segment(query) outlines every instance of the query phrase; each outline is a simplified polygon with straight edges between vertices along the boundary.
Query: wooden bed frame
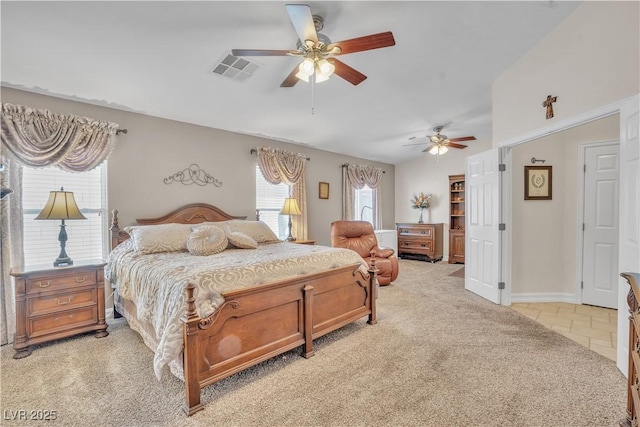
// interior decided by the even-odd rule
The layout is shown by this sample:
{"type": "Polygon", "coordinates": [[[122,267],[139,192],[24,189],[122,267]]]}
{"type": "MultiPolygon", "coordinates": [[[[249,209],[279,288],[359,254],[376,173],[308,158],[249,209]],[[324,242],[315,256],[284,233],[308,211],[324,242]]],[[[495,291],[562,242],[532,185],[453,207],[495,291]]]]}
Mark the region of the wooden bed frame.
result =
{"type": "MultiPolygon", "coordinates": [[[[182,318],[184,343],[183,360],[186,400],[182,410],[189,416],[203,409],[201,402],[201,389],[256,364],[297,347],[303,346],[303,357],[308,358],[314,355],[313,340],[368,315],[368,324],[376,324],[376,297],[377,269],[372,257],[368,275],[363,274],[357,264],[240,290],[223,293],[225,301],[210,317],[201,318],[197,315],[193,284],[186,285],[187,310],[182,318]]],[[[141,225],[172,223],[194,224],[247,218],[230,215],[212,205],[198,203],[184,206],[160,218],[135,220],[141,225]]],[[[111,248],[129,238],[128,234],[119,228],[117,215],[118,211],[114,209],[111,227],[111,248]]]]}

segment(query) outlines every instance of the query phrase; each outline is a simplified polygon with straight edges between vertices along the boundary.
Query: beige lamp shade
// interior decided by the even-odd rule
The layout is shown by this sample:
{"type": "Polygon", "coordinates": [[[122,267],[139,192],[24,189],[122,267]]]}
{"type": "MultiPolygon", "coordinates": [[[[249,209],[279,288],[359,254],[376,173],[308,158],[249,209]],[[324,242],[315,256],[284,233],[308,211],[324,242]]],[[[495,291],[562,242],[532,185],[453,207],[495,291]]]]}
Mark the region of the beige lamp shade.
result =
{"type": "Polygon", "coordinates": [[[280,213],[282,215],[300,215],[301,211],[295,198],[286,198],[282,209],[280,213]]]}
{"type": "Polygon", "coordinates": [[[85,219],[86,218],[80,211],[76,203],[73,192],[64,191],[62,187],[60,191],[51,191],[47,203],[40,213],[35,219],[41,220],[45,219],[52,220],[85,219]]]}

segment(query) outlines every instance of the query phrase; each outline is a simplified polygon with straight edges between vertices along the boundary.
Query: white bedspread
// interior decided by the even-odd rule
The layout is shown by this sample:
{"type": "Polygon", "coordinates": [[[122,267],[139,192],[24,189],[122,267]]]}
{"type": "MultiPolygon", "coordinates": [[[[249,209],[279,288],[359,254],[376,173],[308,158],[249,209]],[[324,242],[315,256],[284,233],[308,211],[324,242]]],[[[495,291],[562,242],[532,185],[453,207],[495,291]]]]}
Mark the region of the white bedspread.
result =
{"type": "Polygon", "coordinates": [[[206,318],[223,302],[222,293],[325,270],[360,263],[363,272],[367,272],[367,264],[357,253],[351,250],[312,245],[297,244],[285,242],[266,244],[259,244],[257,249],[228,249],[219,254],[208,256],[195,256],[187,252],[168,252],[142,255],[134,252],[132,242],[128,240],[116,247],[109,256],[104,276],[117,288],[119,296],[135,303],[138,320],[154,330],[156,336],[145,339],[145,343],[156,342],[154,365],[156,376],[160,379],[166,365],[181,354],[183,346],[181,316],[186,312],[186,299],[185,286],[190,282],[197,286],[195,292],[198,315],[206,318]]]}

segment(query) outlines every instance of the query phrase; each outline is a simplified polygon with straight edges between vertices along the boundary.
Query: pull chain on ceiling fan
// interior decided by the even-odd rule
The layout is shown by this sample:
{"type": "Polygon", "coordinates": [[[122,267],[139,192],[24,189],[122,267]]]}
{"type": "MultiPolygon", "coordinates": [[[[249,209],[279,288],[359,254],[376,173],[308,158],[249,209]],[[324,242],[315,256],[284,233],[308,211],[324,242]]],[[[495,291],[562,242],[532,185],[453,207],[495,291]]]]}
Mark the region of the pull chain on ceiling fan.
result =
{"type": "Polygon", "coordinates": [[[299,39],[296,50],[232,49],[232,55],[237,56],[296,56],[304,58],[302,62],[296,66],[280,85],[282,87],[292,87],[300,80],[313,83],[319,83],[326,80],[334,73],[354,85],[358,85],[368,77],[334,57],[340,55],[381,48],[395,45],[393,34],[389,31],[333,43],[326,35],[319,33],[324,23],[321,17],[312,15],[310,6],[302,4],[287,4],[285,7],[299,39]]]}

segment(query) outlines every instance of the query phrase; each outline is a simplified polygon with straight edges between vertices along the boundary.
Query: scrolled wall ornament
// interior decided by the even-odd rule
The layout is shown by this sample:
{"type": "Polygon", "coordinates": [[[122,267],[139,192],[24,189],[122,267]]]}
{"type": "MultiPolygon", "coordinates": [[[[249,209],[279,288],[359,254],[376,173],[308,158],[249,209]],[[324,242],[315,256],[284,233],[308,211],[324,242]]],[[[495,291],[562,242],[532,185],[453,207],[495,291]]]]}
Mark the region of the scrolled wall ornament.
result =
{"type": "Polygon", "coordinates": [[[187,185],[196,184],[200,186],[211,184],[217,187],[221,187],[224,183],[203,170],[196,164],[191,164],[190,166],[163,179],[163,182],[168,185],[174,182],[178,182],[187,185]]]}

